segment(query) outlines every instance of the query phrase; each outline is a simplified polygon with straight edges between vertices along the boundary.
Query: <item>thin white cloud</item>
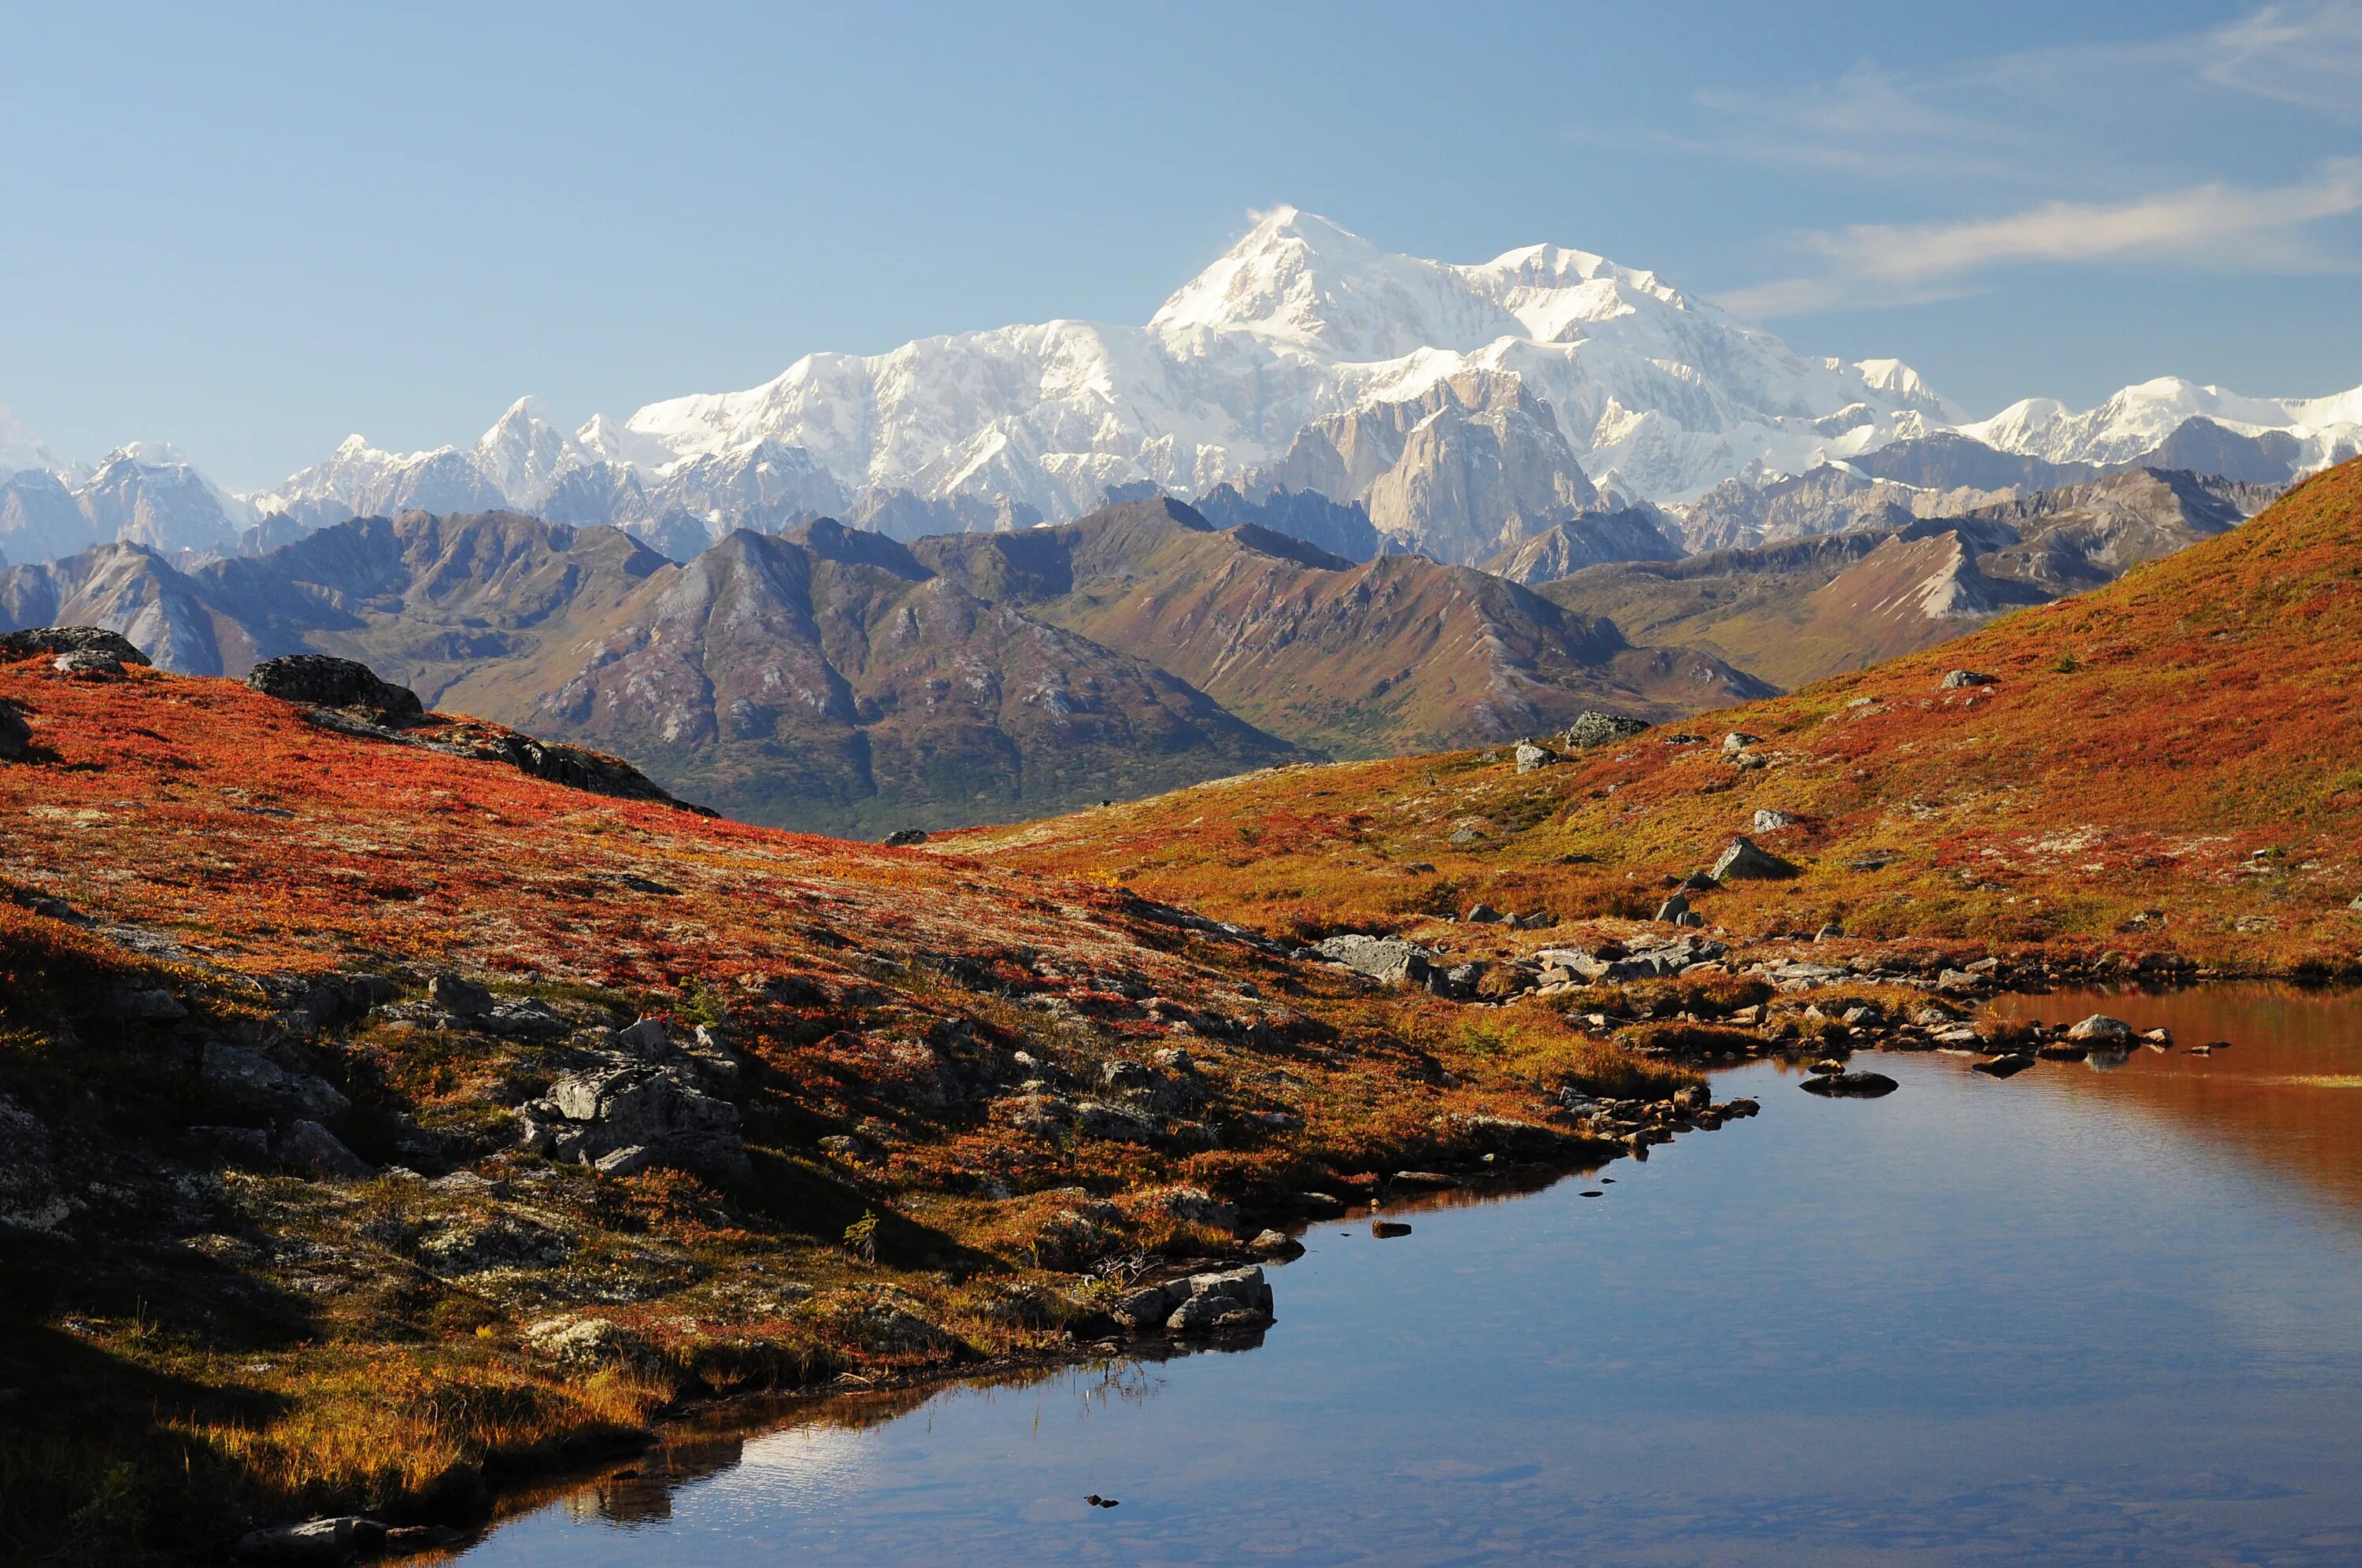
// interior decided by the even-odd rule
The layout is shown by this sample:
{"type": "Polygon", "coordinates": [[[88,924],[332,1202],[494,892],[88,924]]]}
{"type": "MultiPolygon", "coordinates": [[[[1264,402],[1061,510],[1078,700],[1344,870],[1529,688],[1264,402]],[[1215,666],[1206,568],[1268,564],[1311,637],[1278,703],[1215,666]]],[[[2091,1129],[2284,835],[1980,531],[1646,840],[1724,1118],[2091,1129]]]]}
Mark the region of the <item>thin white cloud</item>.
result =
{"type": "Polygon", "coordinates": [[[2317,246],[2307,229],[2323,221],[2362,211],[2362,158],[2331,160],[2312,181],[2261,191],[2216,182],[2116,204],[2052,202],[1999,218],[1916,225],[1860,225],[1804,236],[1803,246],[1827,264],[1819,273],[1777,280],[1732,292],[1718,302],[1741,316],[1765,317],[1828,309],[1921,303],[1970,291],[1978,274],[1999,266],[2033,263],[2091,264],[2163,261],[2276,271],[2326,270],[2342,264],[2317,246]]]}
{"type": "Polygon", "coordinates": [[[1694,93],[1687,124],[1649,127],[1584,127],[1566,133],[1574,141],[1622,145],[1917,184],[1931,179],[2084,194],[2156,180],[2161,160],[2187,150],[2186,138],[2158,137],[2162,114],[2180,122],[2241,111],[2241,99],[2290,105],[2345,125],[2362,117],[2362,0],[2280,0],[2214,28],[2147,39],[2043,47],[1900,71],[1874,62],[1857,64],[1838,77],[1772,92],[1709,88],[1694,93]]]}
{"type": "Polygon", "coordinates": [[[2272,4],[2205,35],[2202,76],[2216,84],[2345,120],[2362,119],[2362,4],[2355,0],[2321,0],[2313,4],[2272,4]]]}

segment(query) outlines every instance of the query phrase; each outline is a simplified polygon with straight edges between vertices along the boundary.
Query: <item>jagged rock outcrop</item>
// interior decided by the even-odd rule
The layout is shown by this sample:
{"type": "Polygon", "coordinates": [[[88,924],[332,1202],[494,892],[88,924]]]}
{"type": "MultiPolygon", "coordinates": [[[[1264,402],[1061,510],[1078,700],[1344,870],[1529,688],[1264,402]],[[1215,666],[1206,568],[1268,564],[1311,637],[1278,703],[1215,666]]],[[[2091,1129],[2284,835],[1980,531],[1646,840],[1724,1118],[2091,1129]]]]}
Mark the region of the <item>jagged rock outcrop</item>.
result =
{"type": "Polygon", "coordinates": [[[1417,399],[1368,405],[1319,421],[1299,431],[1283,458],[1251,473],[1241,487],[1249,496],[1283,487],[1362,502],[1380,534],[1446,562],[1467,564],[1486,558],[1596,504],[1598,498],[1550,409],[1518,377],[1473,371],[1437,381],[1417,399]]]}

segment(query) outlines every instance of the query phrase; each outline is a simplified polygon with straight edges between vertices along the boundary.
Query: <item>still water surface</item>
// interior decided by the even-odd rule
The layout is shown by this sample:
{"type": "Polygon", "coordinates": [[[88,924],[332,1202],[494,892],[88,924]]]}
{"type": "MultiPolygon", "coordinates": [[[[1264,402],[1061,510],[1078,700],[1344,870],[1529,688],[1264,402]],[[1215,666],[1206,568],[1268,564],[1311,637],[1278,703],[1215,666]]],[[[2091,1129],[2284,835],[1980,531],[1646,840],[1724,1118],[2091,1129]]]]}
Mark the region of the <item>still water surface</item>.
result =
{"type": "Polygon", "coordinates": [[[1316,1227],[1307,1257],[1274,1272],[1279,1322],[1258,1349],[1064,1372],[1027,1385],[808,1407],[790,1425],[725,1446],[720,1469],[684,1450],[678,1476],[586,1488],[506,1525],[464,1556],[470,1568],[835,1562],[1762,1563],[2084,1562],[2362,1562],[2362,1002],[2250,987],[2173,997],[2054,996],[2003,1003],[2022,1014],[2073,1020],[2095,1010],[2233,1046],[2210,1057],[2140,1051],[2111,1071],[2057,1062],[1995,1082],[1947,1055],[1877,1057],[1902,1089],[1877,1102],[1821,1101],[1768,1064],[1721,1076],[1717,1095],[1756,1095],[1764,1114],[1526,1198],[1410,1213],[1411,1236],[1377,1241],[1364,1224],[1316,1227]]]}

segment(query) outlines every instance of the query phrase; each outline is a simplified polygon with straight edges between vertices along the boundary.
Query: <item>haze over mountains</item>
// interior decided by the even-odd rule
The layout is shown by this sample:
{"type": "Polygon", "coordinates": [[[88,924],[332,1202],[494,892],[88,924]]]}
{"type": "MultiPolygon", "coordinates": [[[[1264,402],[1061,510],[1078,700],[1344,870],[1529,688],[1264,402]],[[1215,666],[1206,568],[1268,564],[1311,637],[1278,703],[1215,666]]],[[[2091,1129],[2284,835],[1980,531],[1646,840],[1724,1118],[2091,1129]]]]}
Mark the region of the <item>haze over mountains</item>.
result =
{"type": "Polygon", "coordinates": [[[353,436],[320,463],[252,496],[225,494],[166,448],[125,447],[89,469],[63,462],[14,424],[1,428],[0,552],[23,564],[116,538],[201,554],[254,550],[352,515],[513,510],[577,525],[613,523],[685,559],[739,525],[771,533],[824,514],[902,538],[1071,519],[1131,486],[1196,497],[1228,482],[1252,502],[1280,487],[1363,507],[1388,545],[1464,564],[1487,559],[1589,510],[1619,500],[1685,504],[1726,480],[1789,476],[1955,430],[1990,451],[2065,465],[2226,468],[2158,457],[2165,443],[2229,447],[2281,482],[2362,446],[2362,389],[2313,400],[2252,398],[2170,378],[2143,382],[2081,414],[2036,397],[1975,422],[1899,361],[1812,359],[1656,277],[1581,250],[1536,245],[1472,266],[1388,254],[1327,220],[1282,206],[1169,298],[1144,327],[1060,321],[923,339],[882,355],[809,354],[761,387],[670,399],[566,432],[523,398],[471,447],[393,455],[353,436]]]}

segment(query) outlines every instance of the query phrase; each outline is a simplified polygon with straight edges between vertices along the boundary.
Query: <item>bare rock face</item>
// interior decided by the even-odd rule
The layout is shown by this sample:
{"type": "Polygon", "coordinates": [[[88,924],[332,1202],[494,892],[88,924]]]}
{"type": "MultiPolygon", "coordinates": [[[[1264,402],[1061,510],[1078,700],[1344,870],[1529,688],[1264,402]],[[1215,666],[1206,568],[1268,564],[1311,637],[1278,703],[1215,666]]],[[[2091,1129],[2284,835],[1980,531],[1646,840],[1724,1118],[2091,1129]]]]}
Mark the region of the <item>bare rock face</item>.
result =
{"type": "Polygon", "coordinates": [[[267,660],[254,666],[246,683],[254,690],[282,700],[322,707],[362,711],[373,713],[381,723],[397,724],[423,717],[424,706],[413,690],[384,681],[359,661],[315,654],[296,654],[267,660]]]}
{"type": "Polygon", "coordinates": [[[0,701],[0,761],[21,761],[30,754],[33,745],[32,732],[21,713],[15,706],[0,701]]]}
{"type": "Polygon", "coordinates": [[[633,1063],[593,1069],[559,1077],[545,1099],[524,1107],[527,1146],[561,1162],[590,1164],[611,1175],[629,1175],[654,1166],[670,1166],[726,1177],[745,1174],[746,1159],[736,1106],[707,1093],[679,1066],[633,1063]]]}
{"type": "Polygon", "coordinates": [[[1322,955],[1380,982],[1418,984],[1426,980],[1431,955],[1424,948],[1408,942],[1358,933],[1352,933],[1324,939],[1317,948],[1322,955]]]}
{"type": "Polygon", "coordinates": [[[1282,486],[1363,502],[1378,532],[1448,563],[1472,564],[1595,506],[1598,500],[1548,404],[1533,395],[1520,378],[1472,371],[1437,382],[1419,399],[1364,406],[1303,427],[1283,458],[1249,477],[1249,494],[1282,486]]]}

